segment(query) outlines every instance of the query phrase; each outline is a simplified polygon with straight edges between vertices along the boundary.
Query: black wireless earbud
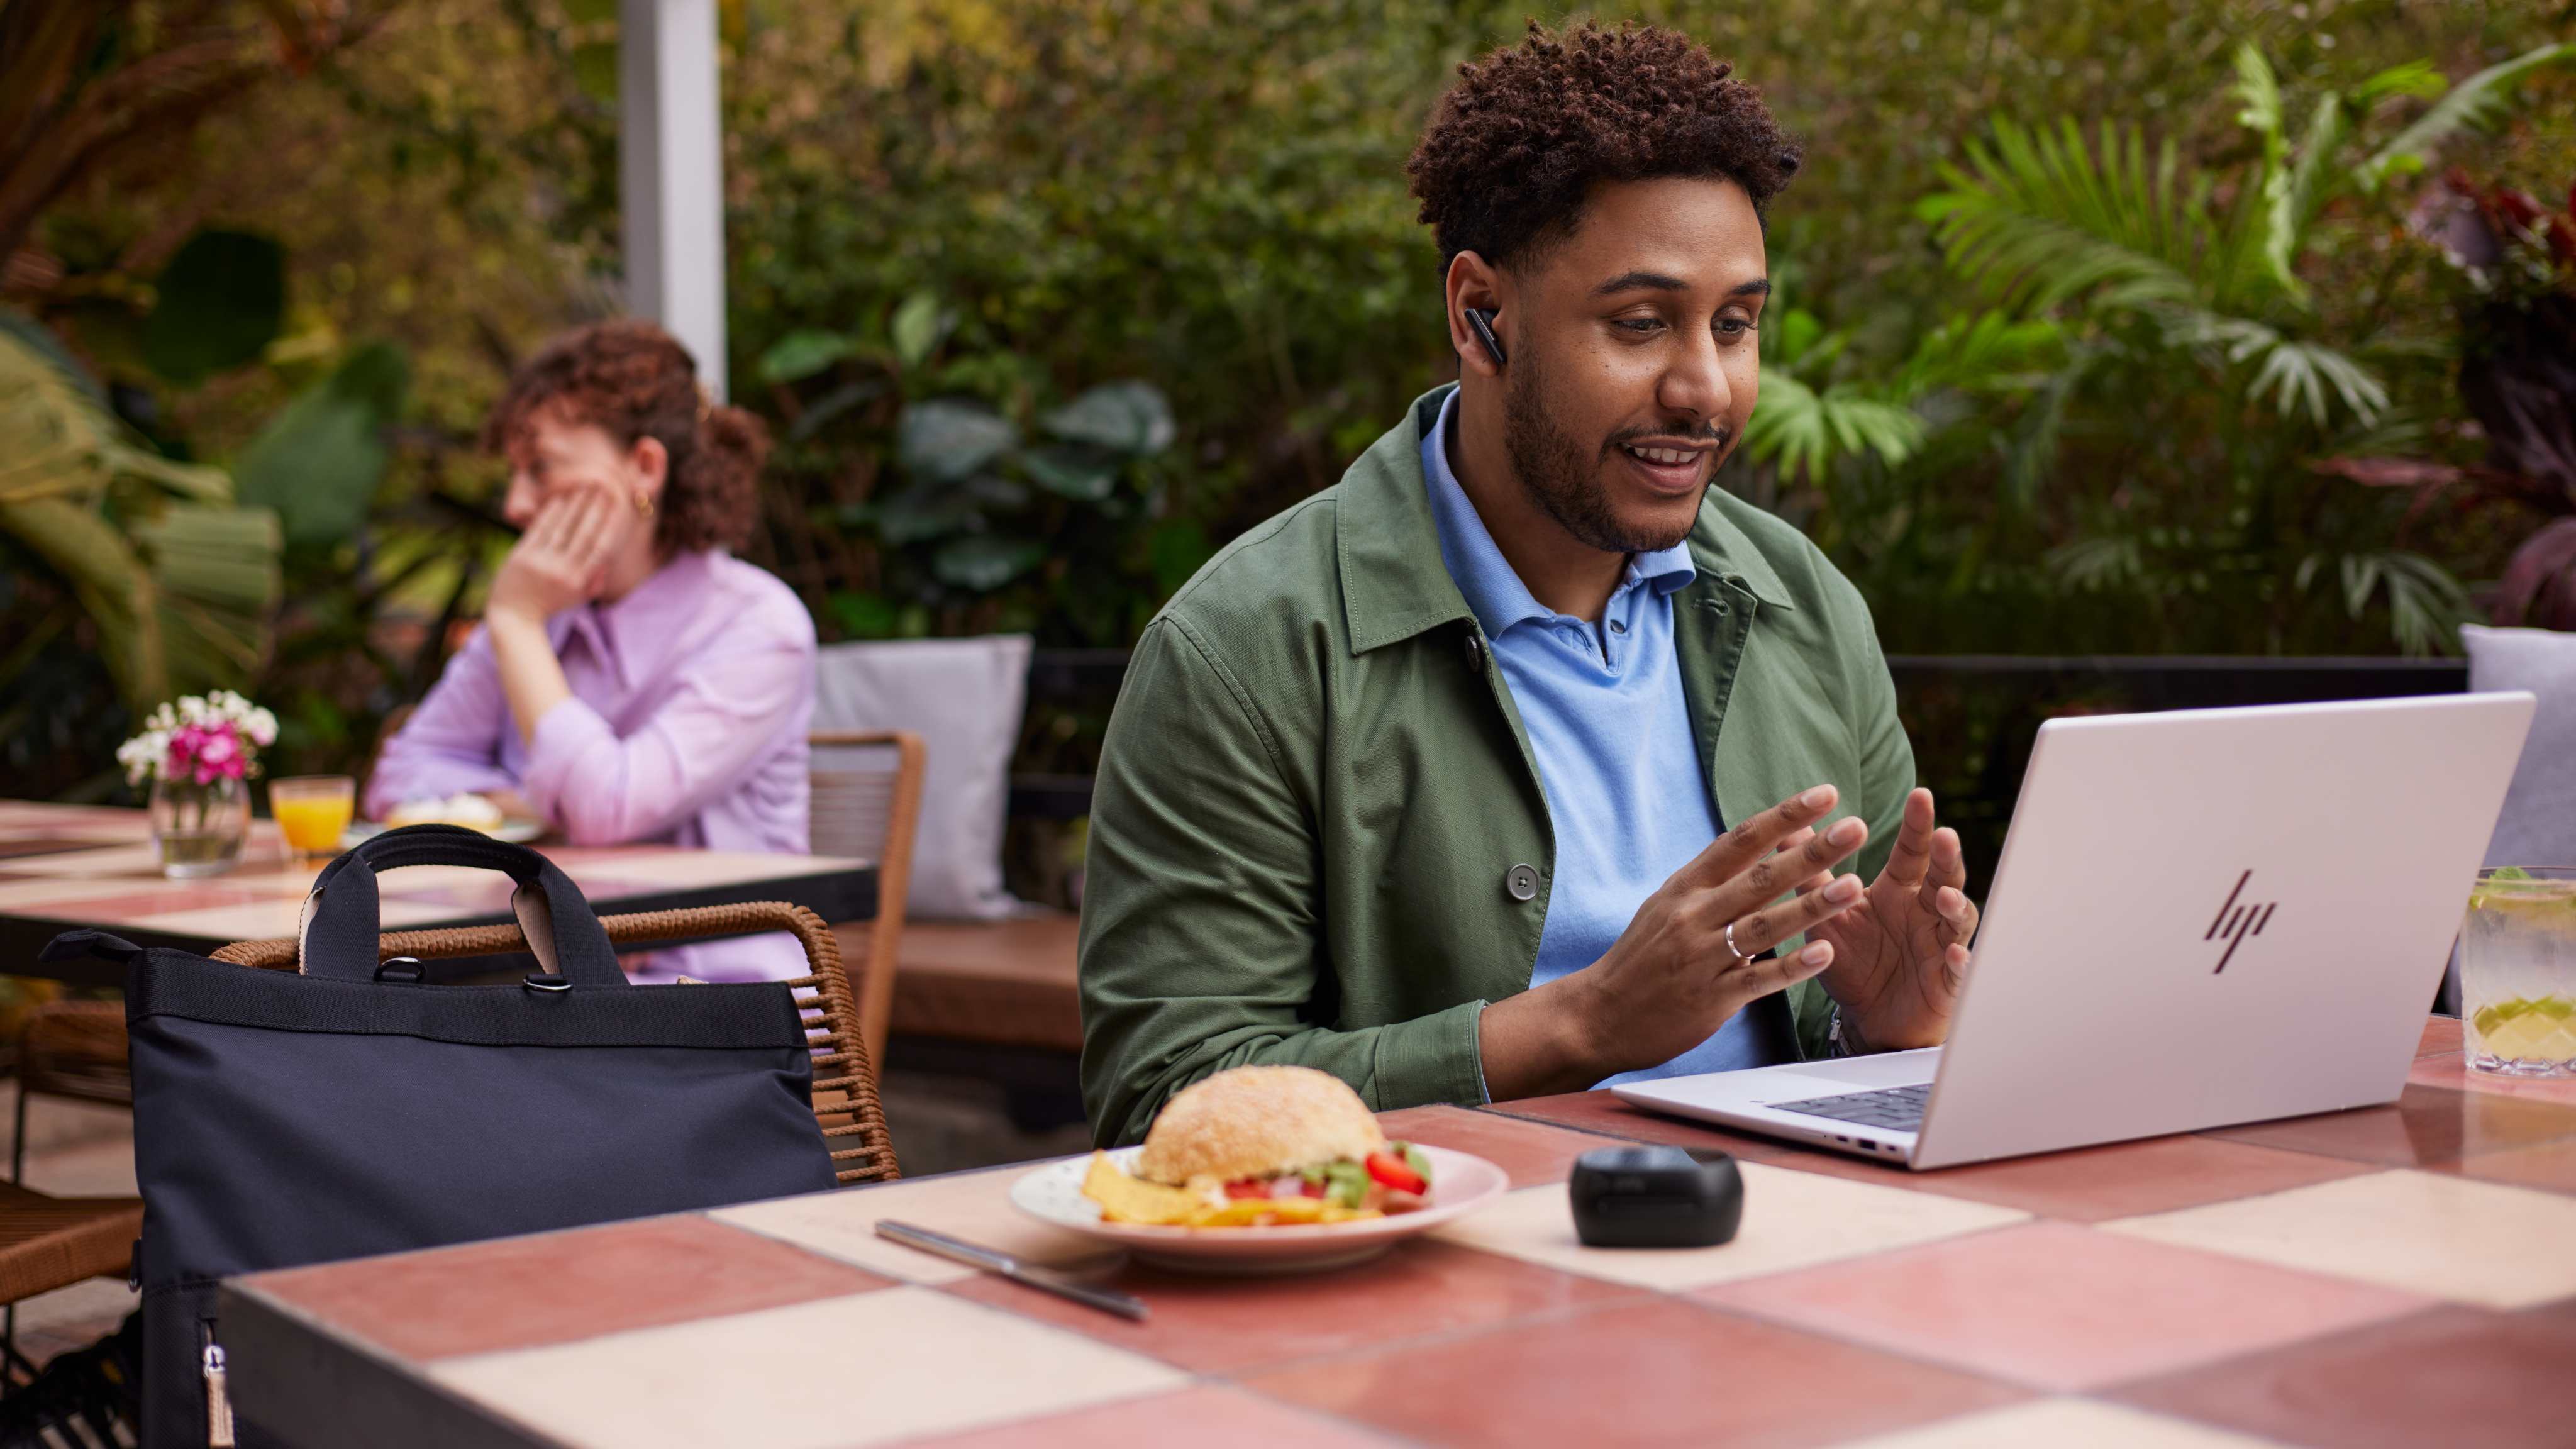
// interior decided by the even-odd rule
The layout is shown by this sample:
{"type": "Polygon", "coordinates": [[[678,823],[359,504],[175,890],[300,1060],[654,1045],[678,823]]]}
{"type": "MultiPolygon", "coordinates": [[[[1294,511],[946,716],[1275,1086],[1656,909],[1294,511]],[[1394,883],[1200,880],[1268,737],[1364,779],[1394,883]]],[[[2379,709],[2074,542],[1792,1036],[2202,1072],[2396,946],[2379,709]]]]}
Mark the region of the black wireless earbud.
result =
{"type": "Polygon", "coordinates": [[[1465,314],[1478,339],[1497,367],[1507,366],[1506,353],[1492,327],[1492,321],[1496,314],[1496,309],[1467,308],[1465,314]]]}

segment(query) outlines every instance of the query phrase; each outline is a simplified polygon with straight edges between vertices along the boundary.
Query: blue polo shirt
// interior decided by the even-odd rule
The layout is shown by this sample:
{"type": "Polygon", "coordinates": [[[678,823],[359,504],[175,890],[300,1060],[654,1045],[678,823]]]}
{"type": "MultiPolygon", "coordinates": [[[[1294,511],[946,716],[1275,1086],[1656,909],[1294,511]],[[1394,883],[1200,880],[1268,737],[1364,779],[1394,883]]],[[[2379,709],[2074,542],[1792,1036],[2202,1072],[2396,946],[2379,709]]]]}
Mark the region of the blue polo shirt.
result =
{"type": "MultiPolygon", "coordinates": [[[[1532,986],[1582,970],[1606,953],[1650,894],[1712,842],[1721,830],[1693,734],[1674,641],[1672,596],[1696,577],[1686,543],[1632,558],[1598,625],[1554,612],[1536,600],[1500,551],[1450,467],[1445,444],[1458,408],[1454,391],[1420,449],[1444,563],[1481,627],[1520,715],[1539,769],[1554,836],[1553,878],[1532,986]]],[[[1703,1043],[1657,1067],[1613,1076],[1602,1085],[1771,1064],[1759,1035],[1739,1012],[1703,1043]]]]}

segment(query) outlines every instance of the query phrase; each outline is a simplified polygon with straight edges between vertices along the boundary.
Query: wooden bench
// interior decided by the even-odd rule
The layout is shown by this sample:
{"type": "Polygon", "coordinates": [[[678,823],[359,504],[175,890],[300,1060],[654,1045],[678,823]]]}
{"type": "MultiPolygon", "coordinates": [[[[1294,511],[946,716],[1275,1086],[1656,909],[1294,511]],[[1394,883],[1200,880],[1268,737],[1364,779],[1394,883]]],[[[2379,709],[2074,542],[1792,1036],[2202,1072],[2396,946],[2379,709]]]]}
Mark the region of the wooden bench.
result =
{"type": "Polygon", "coordinates": [[[1082,1045],[1076,974],[1077,917],[1067,912],[992,923],[908,922],[899,949],[891,1022],[895,1035],[1077,1053],[1082,1045]]]}

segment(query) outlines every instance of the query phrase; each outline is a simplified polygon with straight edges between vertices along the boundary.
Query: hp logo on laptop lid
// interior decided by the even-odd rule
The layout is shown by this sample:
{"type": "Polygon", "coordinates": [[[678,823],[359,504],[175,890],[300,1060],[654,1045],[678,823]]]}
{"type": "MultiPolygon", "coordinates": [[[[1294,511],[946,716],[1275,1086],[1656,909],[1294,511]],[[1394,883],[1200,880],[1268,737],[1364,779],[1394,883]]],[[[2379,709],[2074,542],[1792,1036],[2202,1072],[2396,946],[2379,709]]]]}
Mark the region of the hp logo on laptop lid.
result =
{"type": "Polygon", "coordinates": [[[2205,941],[2226,940],[2226,946],[2213,971],[2213,976],[2224,971],[2238,948],[2249,937],[2261,934],[2277,906],[2277,902],[2237,904],[2253,872],[2249,869],[2242,874],[2204,937],[2205,941]]]}

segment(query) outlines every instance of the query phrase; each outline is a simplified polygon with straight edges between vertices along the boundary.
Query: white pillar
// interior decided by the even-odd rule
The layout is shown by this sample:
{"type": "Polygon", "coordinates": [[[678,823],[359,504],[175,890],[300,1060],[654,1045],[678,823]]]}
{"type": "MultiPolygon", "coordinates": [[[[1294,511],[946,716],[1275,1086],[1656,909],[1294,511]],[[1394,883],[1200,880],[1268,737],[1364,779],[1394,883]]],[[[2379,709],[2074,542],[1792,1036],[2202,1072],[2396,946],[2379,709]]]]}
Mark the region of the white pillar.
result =
{"type": "Polygon", "coordinates": [[[620,176],[627,303],[631,313],[658,321],[692,351],[704,381],[720,400],[726,393],[725,247],[718,61],[717,0],[620,0],[620,176]]]}

